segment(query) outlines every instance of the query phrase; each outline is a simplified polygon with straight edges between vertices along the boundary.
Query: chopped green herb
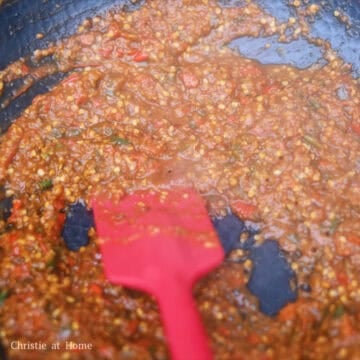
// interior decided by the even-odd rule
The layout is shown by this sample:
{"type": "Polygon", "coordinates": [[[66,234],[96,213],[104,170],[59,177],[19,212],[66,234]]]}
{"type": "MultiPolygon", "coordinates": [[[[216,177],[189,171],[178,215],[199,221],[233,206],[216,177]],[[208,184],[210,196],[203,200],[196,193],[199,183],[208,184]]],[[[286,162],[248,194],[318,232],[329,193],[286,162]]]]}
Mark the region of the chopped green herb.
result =
{"type": "Polygon", "coordinates": [[[332,235],[335,233],[341,222],[341,220],[339,218],[335,217],[331,222],[329,228],[329,234],[332,235]]]}
{"type": "Polygon", "coordinates": [[[334,319],[335,318],[339,318],[343,316],[345,312],[345,309],[343,305],[341,304],[337,306],[332,315],[334,319]]]}
{"type": "Polygon", "coordinates": [[[303,136],[303,141],[309,145],[317,148],[320,148],[321,146],[317,140],[313,137],[310,135],[307,134],[303,136]]]}
{"type": "Polygon", "coordinates": [[[1,290],[0,293],[0,306],[3,305],[4,301],[9,297],[9,292],[6,290],[1,290]]]}
{"type": "Polygon", "coordinates": [[[115,136],[111,136],[111,138],[110,138],[112,143],[118,145],[126,145],[130,144],[130,141],[127,139],[121,137],[115,136]]]}
{"type": "Polygon", "coordinates": [[[53,183],[51,179],[45,179],[39,182],[39,186],[41,190],[45,190],[49,189],[53,187],[53,183]]]}
{"type": "Polygon", "coordinates": [[[55,145],[55,149],[56,151],[63,150],[65,147],[63,143],[59,142],[58,141],[55,145]]]}
{"type": "Polygon", "coordinates": [[[44,230],[43,226],[39,225],[35,228],[36,233],[41,234],[45,234],[45,228],[44,230]]]}
{"type": "Polygon", "coordinates": [[[154,357],[156,356],[156,351],[157,349],[155,345],[150,345],[148,348],[149,351],[153,358],[154,357]]]}
{"type": "Polygon", "coordinates": [[[50,158],[50,155],[47,153],[41,153],[41,157],[46,161],[50,158]]]}
{"type": "Polygon", "coordinates": [[[311,98],[308,99],[308,103],[313,109],[317,110],[321,108],[321,106],[315,99],[311,97],[311,98]]]}
{"type": "Polygon", "coordinates": [[[245,16],[239,16],[235,18],[235,22],[238,24],[239,24],[243,23],[246,18],[245,16]]]}
{"type": "Polygon", "coordinates": [[[56,264],[56,262],[55,257],[51,259],[46,263],[46,267],[49,268],[54,268],[56,264]]]}
{"type": "Polygon", "coordinates": [[[54,255],[47,261],[46,266],[48,268],[55,268],[57,263],[58,263],[59,259],[59,250],[57,249],[55,249],[54,255]]]}

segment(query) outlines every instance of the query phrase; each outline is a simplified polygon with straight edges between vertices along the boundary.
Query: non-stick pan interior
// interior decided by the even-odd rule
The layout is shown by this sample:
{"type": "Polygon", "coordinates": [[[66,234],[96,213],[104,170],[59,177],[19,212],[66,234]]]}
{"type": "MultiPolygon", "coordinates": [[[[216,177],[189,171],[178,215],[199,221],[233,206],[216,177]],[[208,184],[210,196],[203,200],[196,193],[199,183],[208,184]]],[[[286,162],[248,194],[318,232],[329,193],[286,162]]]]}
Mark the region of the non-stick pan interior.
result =
{"type": "MultiPolygon", "coordinates": [[[[142,6],[145,0],[107,0],[99,2],[94,0],[62,1],[50,0],[46,1],[38,0],[29,1],[23,0],[4,1],[0,9],[0,70],[18,58],[28,56],[36,49],[45,48],[55,41],[73,34],[84,19],[100,14],[113,6],[121,7],[126,11],[133,11],[142,6]],[[36,34],[44,34],[39,39],[36,34]]],[[[333,47],[353,68],[353,73],[356,78],[360,75],[360,47],[359,43],[360,29],[360,4],[355,0],[329,0],[323,3],[320,13],[313,18],[311,24],[311,31],[312,35],[329,41],[333,47]],[[334,14],[335,10],[340,12],[348,17],[350,26],[340,20],[334,14]]],[[[239,38],[228,45],[237,49],[244,55],[264,63],[284,63],[303,68],[321,60],[321,50],[304,39],[300,39],[289,44],[279,43],[276,37],[270,38],[239,38]],[[279,45],[267,49],[263,46],[266,41],[279,45]]],[[[58,73],[41,80],[33,85],[28,91],[13,101],[7,106],[0,106],[0,133],[5,131],[13,120],[17,118],[37,94],[43,93],[61,80],[66,74],[58,73]]],[[[259,4],[272,15],[280,21],[284,21],[290,16],[295,16],[295,10],[288,2],[281,0],[272,1],[258,0],[259,4]]],[[[244,0],[219,0],[219,5],[225,7],[244,6],[244,0]]],[[[17,84],[11,84],[0,98],[1,105],[17,84]]]]}
{"type": "MultiPolygon", "coordinates": [[[[144,1],[118,0],[106,0],[101,2],[90,0],[64,1],[60,3],[54,0],[42,1],[15,0],[6,2],[0,7],[0,70],[20,57],[27,57],[37,48],[45,48],[54,41],[72,35],[84,19],[94,16],[115,5],[123,7],[125,11],[132,11],[143,5],[144,1]],[[35,36],[40,33],[45,35],[41,38],[35,36]]],[[[250,256],[256,265],[249,286],[250,290],[259,297],[261,310],[269,315],[275,314],[285,303],[296,299],[296,292],[290,290],[288,279],[295,277],[276,242],[268,240],[263,246],[252,250],[249,244],[250,256]],[[267,287],[270,282],[275,293],[283,293],[283,297],[274,297],[267,287]],[[274,287],[274,278],[282,280],[274,287]],[[279,302],[271,303],[274,298],[279,302]]],[[[311,23],[312,35],[328,40],[344,59],[352,64],[354,77],[358,77],[360,73],[359,31],[360,27],[360,5],[355,1],[329,1],[311,23]],[[340,10],[347,15],[352,26],[348,27],[334,16],[334,10],[340,10]]],[[[289,44],[278,43],[276,38],[271,39],[270,38],[239,38],[228,45],[237,49],[240,53],[264,63],[285,63],[304,68],[314,63],[323,61],[320,48],[303,39],[289,44]],[[272,41],[276,45],[267,50],[264,46],[264,42],[272,41]],[[282,51],[270,52],[281,47],[282,51]]],[[[31,102],[36,95],[46,92],[67,74],[57,73],[37,82],[25,93],[0,110],[0,133],[5,131],[9,126],[31,102]]],[[[280,0],[272,1],[258,0],[263,7],[280,21],[295,15],[294,9],[285,2],[280,0]]],[[[230,217],[226,221],[234,221],[230,224],[215,223],[221,233],[224,226],[228,229],[233,227],[233,233],[244,225],[230,217]]],[[[244,2],[240,0],[219,0],[220,6],[243,6],[244,2]]],[[[19,84],[15,83],[5,90],[3,98],[11,95],[12,87],[16,88],[19,84]]],[[[225,242],[231,237],[231,232],[226,231],[222,238],[225,242]]],[[[225,244],[231,251],[231,245],[225,244]]]]}

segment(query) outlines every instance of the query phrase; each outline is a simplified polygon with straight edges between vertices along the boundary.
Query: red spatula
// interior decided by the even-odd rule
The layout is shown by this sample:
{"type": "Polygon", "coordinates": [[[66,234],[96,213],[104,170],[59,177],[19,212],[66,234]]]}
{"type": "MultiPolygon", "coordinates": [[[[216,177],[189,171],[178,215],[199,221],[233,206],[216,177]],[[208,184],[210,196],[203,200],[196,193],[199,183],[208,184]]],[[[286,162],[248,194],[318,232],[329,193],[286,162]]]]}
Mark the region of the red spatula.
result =
{"type": "Polygon", "coordinates": [[[158,302],[171,354],[173,360],[207,360],[212,359],[209,343],[192,295],[192,288],[195,281],[220,264],[224,256],[222,248],[209,218],[203,200],[193,189],[177,188],[176,191],[157,192],[153,191],[139,191],[125,197],[118,203],[96,197],[92,202],[97,232],[100,239],[105,274],[111,282],[148,292],[154,296],[158,302]]]}

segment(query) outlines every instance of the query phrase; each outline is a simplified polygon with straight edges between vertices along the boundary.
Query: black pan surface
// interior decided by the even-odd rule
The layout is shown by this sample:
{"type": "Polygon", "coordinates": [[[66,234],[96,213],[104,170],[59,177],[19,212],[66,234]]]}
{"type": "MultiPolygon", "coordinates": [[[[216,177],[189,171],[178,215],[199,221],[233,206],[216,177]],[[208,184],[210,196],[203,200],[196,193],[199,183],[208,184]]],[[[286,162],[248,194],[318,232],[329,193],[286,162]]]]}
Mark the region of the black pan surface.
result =
{"type": "MultiPolygon", "coordinates": [[[[133,11],[142,6],[145,1],[123,0],[65,0],[60,2],[56,0],[8,0],[0,8],[0,70],[20,57],[28,57],[34,49],[45,48],[54,41],[72,35],[84,19],[98,14],[115,5],[121,7],[126,11],[133,11]],[[37,32],[46,35],[41,39],[36,39],[37,32]]],[[[258,297],[261,311],[270,316],[276,314],[288,301],[295,301],[299,290],[310,291],[304,284],[296,285],[296,274],[291,270],[287,256],[279,247],[276,241],[269,239],[260,247],[253,247],[253,236],[258,230],[247,226],[234,215],[230,214],[223,219],[214,219],[214,224],[221,238],[225,252],[229,253],[232,249],[241,247],[248,251],[248,257],[253,261],[254,266],[248,286],[251,292],[258,297]],[[239,235],[244,231],[249,231],[252,235],[245,244],[238,246],[239,235]]],[[[311,24],[312,35],[328,40],[345,61],[352,64],[354,77],[360,77],[360,2],[356,0],[330,0],[324,3],[321,12],[315,16],[311,24]],[[337,9],[348,16],[352,26],[349,28],[332,14],[337,9]]],[[[240,38],[231,42],[229,46],[237,49],[240,53],[264,63],[285,63],[300,67],[306,67],[321,60],[321,51],[304,40],[298,44],[278,44],[285,49],[282,56],[264,51],[264,41],[277,41],[277,39],[268,39],[240,38]]],[[[34,84],[30,89],[7,106],[0,109],[0,133],[5,132],[10,125],[31,102],[36,95],[46,92],[67,75],[59,72],[34,84]]],[[[288,1],[278,0],[259,0],[260,5],[280,21],[294,15],[294,9],[288,5],[288,1]]],[[[244,6],[244,0],[219,0],[220,6],[244,6]]],[[[8,87],[0,100],[0,104],[20,84],[14,83],[8,87]]]]}

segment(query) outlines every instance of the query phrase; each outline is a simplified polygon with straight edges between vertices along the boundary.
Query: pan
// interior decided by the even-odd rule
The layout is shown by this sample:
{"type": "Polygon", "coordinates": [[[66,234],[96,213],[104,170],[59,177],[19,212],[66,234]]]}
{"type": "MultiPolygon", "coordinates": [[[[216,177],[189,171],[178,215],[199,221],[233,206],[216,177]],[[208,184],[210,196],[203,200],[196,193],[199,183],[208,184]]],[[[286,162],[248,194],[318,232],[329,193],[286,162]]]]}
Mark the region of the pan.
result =
{"type": "MultiPolygon", "coordinates": [[[[283,250],[275,239],[268,238],[259,245],[256,240],[261,231],[255,223],[246,221],[229,210],[225,216],[213,217],[213,223],[222,242],[229,266],[238,264],[242,266],[250,260],[254,267],[246,271],[248,277],[247,288],[257,298],[260,311],[267,316],[275,316],[288,304],[296,301],[300,292],[311,292],[309,285],[297,282],[297,276],[290,264],[300,255],[292,252],[283,250]],[[247,236],[246,241],[238,242],[243,233],[247,236]]],[[[0,9],[0,68],[4,69],[8,65],[22,57],[29,66],[33,65],[32,53],[38,49],[46,49],[55,41],[72,35],[84,20],[103,13],[114,5],[121,7],[130,14],[143,6],[144,1],[105,1],[101,3],[81,0],[76,2],[35,1],[30,4],[22,0],[5,2],[0,9]]],[[[351,63],[354,78],[359,76],[360,66],[358,37],[359,33],[360,12],[359,5],[354,1],[327,2],[311,19],[310,28],[312,35],[327,40],[346,62],[351,63]]],[[[278,38],[260,37],[255,38],[250,36],[232,40],[228,45],[242,54],[265,64],[288,64],[304,69],[315,63],[322,65],[321,53],[316,45],[302,39],[279,45],[278,38]]],[[[59,71],[36,80],[26,91],[17,94],[17,89],[21,89],[22,83],[16,80],[6,86],[1,100],[0,123],[1,132],[5,133],[9,127],[31,103],[37,95],[45,93],[69,75],[66,71],[59,71]]],[[[81,201],[68,205],[65,216],[65,240],[69,249],[76,250],[88,243],[88,232],[94,224],[89,211],[81,201]]],[[[296,15],[294,8],[280,1],[270,3],[260,0],[261,6],[280,21],[296,15]]],[[[7,220],[15,203],[8,197],[3,197],[1,204],[1,216],[7,220]]],[[[243,7],[245,2],[223,0],[218,3],[222,8],[243,7]]],[[[234,291],[232,301],[243,304],[244,296],[240,291],[234,291]]],[[[41,64],[45,64],[52,59],[45,58],[41,64]]],[[[136,298],[140,295],[136,293],[130,295],[136,298]]]]}

